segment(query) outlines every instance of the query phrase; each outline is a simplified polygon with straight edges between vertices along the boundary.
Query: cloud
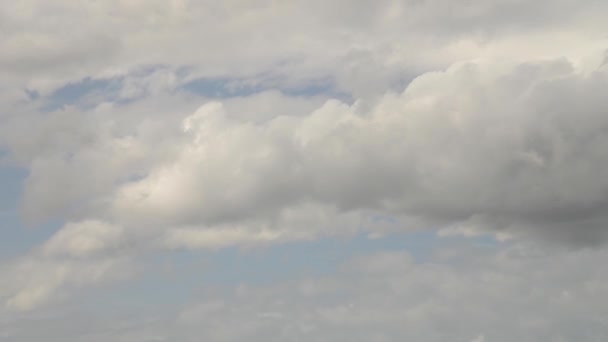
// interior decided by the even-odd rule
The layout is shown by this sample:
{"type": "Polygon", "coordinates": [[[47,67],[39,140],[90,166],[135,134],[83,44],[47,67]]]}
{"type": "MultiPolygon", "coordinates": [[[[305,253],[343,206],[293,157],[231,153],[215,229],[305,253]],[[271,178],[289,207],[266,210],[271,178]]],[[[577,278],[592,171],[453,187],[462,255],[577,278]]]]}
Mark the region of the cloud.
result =
{"type": "Polygon", "coordinates": [[[91,255],[101,251],[106,251],[109,249],[116,248],[123,238],[123,230],[121,227],[97,221],[85,221],[77,223],[68,223],[47,241],[42,247],[42,253],[48,256],[60,256],[63,254],[75,257],[83,257],[91,255]]]}
{"type": "Polygon", "coordinates": [[[323,276],[305,276],[259,285],[243,283],[218,287],[213,281],[200,284],[199,295],[176,309],[166,308],[160,304],[136,315],[115,318],[116,312],[97,313],[95,318],[61,311],[38,320],[37,328],[32,328],[28,316],[12,321],[9,338],[27,341],[39,339],[41,331],[53,331],[47,338],[75,341],[190,340],[240,341],[244,340],[291,341],[393,341],[397,340],[434,341],[540,341],[570,341],[574,340],[601,341],[606,340],[606,318],[604,314],[607,274],[602,262],[606,256],[606,250],[578,250],[548,249],[530,244],[510,244],[487,248],[468,243],[461,245],[452,241],[424,262],[416,261],[405,251],[386,251],[358,255],[344,263],[335,273],[323,276]],[[45,330],[46,326],[61,326],[66,324],[66,314],[72,324],[61,329],[45,330]]]}
{"type": "Polygon", "coordinates": [[[57,1],[51,4],[38,0],[25,0],[18,5],[4,4],[0,7],[0,17],[5,38],[0,44],[0,72],[8,82],[47,93],[67,83],[90,77],[124,74],[145,65],[168,65],[174,67],[191,67],[200,77],[279,77],[288,83],[321,78],[334,78],[343,90],[354,91],[359,95],[380,90],[407,75],[473,58],[506,56],[511,58],[568,55],[574,58],[580,57],[580,49],[596,45],[603,37],[607,25],[600,14],[607,9],[604,2],[592,0],[583,2],[571,0],[529,2],[504,0],[455,2],[447,6],[441,1],[377,1],[373,3],[335,1],[330,4],[317,1],[291,1],[285,4],[266,0],[249,6],[241,1],[228,1],[218,4],[212,1],[108,1],[101,4],[74,4],[69,1],[57,1]]]}
{"type": "Polygon", "coordinates": [[[598,263],[605,251],[557,252],[531,246],[515,245],[504,248],[486,250],[468,246],[453,246],[449,260],[440,255],[424,263],[415,263],[406,252],[398,251],[359,256],[348,262],[336,274],[324,277],[295,280],[255,287],[241,286],[226,294],[217,294],[214,301],[205,301],[184,310],[175,323],[174,327],[156,331],[167,339],[179,337],[186,339],[201,333],[207,338],[226,341],[267,339],[272,340],[317,340],[392,341],[397,340],[454,341],[510,341],[515,338],[521,341],[586,339],[597,342],[605,338],[605,320],[597,316],[603,306],[592,298],[600,298],[606,289],[602,284],[606,275],[604,271],[596,272],[598,263]],[[246,322],[236,328],[232,322],[246,322]]]}
{"type": "Polygon", "coordinates": [[[478,224],[484,230],[536,234],[566,242],[587,244],[602,242],[605,221],[606,187],[599,172],[605,167],[605,119],[602,113],[606,101],[600,91],[608,81],[605,70],[583,75],[565,60],[511,65],[460,63],[443,72],[428,73],[416,78],[401,94],[389,94],[370,106],[359,102],[349,105],[333,100],[305,117],[280,116],[262,123],[244,123],[231,117],[220,103],[207,103],[183,121],[179,147],[174,156],[151,167],[141,179],[119,185],[111,201],[112,218],[130,225],[214,225],[262,217],[270,220],[282,210],[307,202],[336,207],[340,211],[375,210],[398,216],[423,218],[446,225],[478,224]]]}
{"type": "Polygon", "coordinates": [[[27,268],[29,276],[20,276],[4,293],[9,306],[23,310],[33,307],[72,287],[113,278],[115,257],[141,255],[158,249],[246,247],[362,232],[377,234],[401,230],[442,227],[441,235],[488,233],[507,238],[535,237],[577,247],[605,244],[607,188],[601,173],[606,167],[607,125],[603,110],[608,104],[601,90],[608,86],[607,71],[582,72],[563,59],[520,64],[498,63],[465,63],[418,77],[401,93],[389,93],[375,102],[358,101],[350,105],[333,99],[307,115],[279,115],[259,122],[240,117],[226,108],[243,108],[210,101],[190,115],[170,118],[149,115],[146,121],[135,120],[118,130],[102,128],[114,117],[100,114],[98,126],[67,120],[76,113],[58,112],[32,127],[46,142],[24,154],[22,160],[32,159],[24,195],[25,214],[58,214],[72,220],[47,241],[12,267],[27,268]],[[78,133],[61,140],[50,128],[66,125],[78,133]],[[372,222],[375,215],[390,216],[393,222],[372,222]]]}
{"type": "Polygon", "coordinates": [[[17,311],[27,311],[55,302],[80,288],[97,285],[128,277],[134,270],[131,258],[133,253],[126,244],[127,240],[121,227],[97,221],[85,221],[76,223],[68,223],[43,244],[28,253],[13,260],[7,260],[0,264],[0,298],[7,309],[17,311]]]}
{"type": "Polygon", "coordinates": [[[129,260],[121,257],[104,257],[95,259],[83,260],[52,258],[32,254],[10,263],[5,263],[0,269],[3,280],[0,286],[0,298],[2,298],[7,309],[18,311],[28,311],[46,304],[53,303],[80,288],[120,279],[126,277],[130,272],[129,260]]]}
{"type": "MultiPolygon", "coordinates": [[[[326,234],[339,233],[344,225],[337,224],[335,228],[322,224],[342,215],[362,218],[379,212],[402,220],[401,229],[442,226],[453,232],[488,232],[506,236],[533,236],[578,245],[602,244],[605,240],[607,188],[600,171],[606,166],[606,120],[603,110],[608,104],[601,90],[608,85],[606,69],[588,70],[577,68],[565,59],[521,63],[471,62],[456,64],[444,71],[426,73],[413,80],[402,93],[388,93],[376,101],[357,101],[350,105],[333,99],[306,115],[279,114],[261,121],[251,121],[233,110],[243,109],[242,100],[206,103],[190,115],[153,115],[117,118],[103,111],[92,114],[97,124],[68,120],[78,112],[56,112],[31,128],[43,139],[38,148],[31,146],[29,172],[24,195],[25,214],[35,216],[62,215],[76,221],[99,220],[132,231],[163,235],[166,229],[203,229],[202,236],[233,236],[238,233],[271,236],[298,236],[303,230],[283,215],[305,210],[311,231],[316,226],[328,227],[326,234]],[[77,133],[64,139],[51,128],[66,125],[77,133]],[[209,229],[227,230],[218,234],[209,229]]],[[[265,107],[264,100],[250,103],[265,107]]],[[[263,100],[264,94],[251,97],[263,100]]]]}
{"type": "MultiPolygon", "coordinates": [[[[65,225],[45,243],[3,268],[11,281],[4,281],[0,296],[11,308],[32,309],[71,289],[113,278],[127,262],[121,258],[166,249],[214,249],[232,246],[253,246],[365,232],[374,235],[409,229],[440,229],[439,236],[492,234],[502,239],[549,241],[579,248],[606,244],[608,185],[601,172],[608,166],[604,90],[608,82],[605,60],[606,2],[504,0],[445,3],[441,1],[323,1],[259,2],[111,1],[73,5],[70,1],[0,3],[0,102],[0,146],[3,158],[23,167],[28,173],[21,200],[22,215],[28,224],[58,219],[65,225]],[[188,91],[187,85],[197,80],[224,80],[256,89],[252,95],[212,100],[188,91]],[[289,89],[307,89],[328,84],[328,93],[345,95],[327,102],[328,94],[289,94],[289,89]],[[92,88],[65,102],[59,94],[87,84],[92,88]],[[384,225],[372,221],[378,215],[391,218],[384,225]]],[[[344,318],[351,308],[347,305],[324,312],[332,323],[366,318],[344,318]]],[[[283,316],[272,310],[257,313],[259,318],[281,320],[283,316]]],[[[491,338],[482,331],[474,330],[462,340],[491,338]]],[[[380,273],[387,270],[372,261],[368,266],[380,273]]],[[[382,263],[406,258],[385,256],[382,263]]],[[[367,337],[380,340],[390,338],[381,334],[367,337]]]]}

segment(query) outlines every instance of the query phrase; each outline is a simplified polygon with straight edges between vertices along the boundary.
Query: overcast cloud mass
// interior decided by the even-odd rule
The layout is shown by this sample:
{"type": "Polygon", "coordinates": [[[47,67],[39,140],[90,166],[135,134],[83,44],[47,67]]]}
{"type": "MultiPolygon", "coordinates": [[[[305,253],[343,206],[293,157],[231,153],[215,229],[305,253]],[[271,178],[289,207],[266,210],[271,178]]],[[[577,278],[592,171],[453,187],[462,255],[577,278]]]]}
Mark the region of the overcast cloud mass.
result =
{"type": "Polygon", "coordinates": [[[597,0],[519,0],[241,1],[138,0],[66,1],[21,0],[0,2],[0,341],[466,341],[607,341],[608,335],[608,156],[608,2],[597,0]]]}

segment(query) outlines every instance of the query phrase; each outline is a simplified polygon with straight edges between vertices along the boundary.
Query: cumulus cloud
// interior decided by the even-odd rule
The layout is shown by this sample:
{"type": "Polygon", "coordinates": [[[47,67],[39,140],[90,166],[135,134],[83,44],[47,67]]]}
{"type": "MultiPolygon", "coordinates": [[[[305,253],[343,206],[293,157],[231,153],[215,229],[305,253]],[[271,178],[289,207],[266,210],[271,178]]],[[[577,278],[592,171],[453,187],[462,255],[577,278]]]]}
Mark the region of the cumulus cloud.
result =
{"type": "Polygon", "coordinates": [[[419,75],[402,93],[389,93],[375,102],[357,101],[351,105],[333,99],[306,116],[280,115],[262,122],[242,121],[219,102],[209,102],[184,119],[170,121],[174,127],[156,131],[157,141],[137,134],[145,127],[162,127],[158,123],[135,125],[131,135],[116,137],[108,133],[89,149],[76,145],[73,158],[52,158],[55,168],[36,160],[24,194],[26,209],[48,211],[38,194],[64,183],[83,184],[77,197],[52,202],[72,209],[77,215],[112,222],[130,229],[161,229],[198,226],[207,229],[253,225],[251,231],[288,230],[293,223],[280,219],[286,211],[315,206],[339,215],[362,211],[383,213],[431,227],[441,224],[452,232],[492,232],[507,235],[525,234],[575,244],[593,244],[605,241],[607,187],[600,172],[606,167],[606,99],[601,90],[608,86],[608,75],[604,69],[584,73],[563,59],[523,63],[459,63],[444,71],[419,75]],[[101,177],[92,183],[100,188],[87,186],[96,174],[101,177]]]}
{"type": "MultiPolygon", "coordinates": [[[[518,64],[468,63],[456,65],[445,71],[425,74],[415,79],[402,93],[391,93],[376,102],[347,104],[332,99],[308,115],[280,115],[262,122],[240,120],[219,102],[209,102],[184,119],[168,121],[175,127],[167,129],[157,123],[134,124],[135,135],[115,136],[112,131],[90,131],[95,140],[90,145],[60,140],[56,150],[73,150],[71,158],[44,154],[41,158],[34,157],[24,196],[27,212],[54,212],[75,218],[35,252],[52,260],[67,257],[71,261],[118,251],[187,248],[215,248],[259,245],[365,231],[379,233],[405,229],[445,227],[440,235],[493,233],[500,237],[533,236],[575,245],[592,245],[605,243],[607,188],[601,173],[608,165],[606,142],[608,123],[602,109],[608,106],[601,90],[608,86],[608,75],[601,69],[584,75],[565,60],[518,64]],[[376,215],[389,215],[399,223],[382,225],[369,222],[376,215]],[[145,135],[144,125],[152,128],[157,140],[145,135]]],[[[51,288],[36,292],[42,298],[65,281],[62,274],[51,288]]],[[[21,308],[32,305],[19,295],[8,301],[21,308]]],[[[45,284],[45,280],[31,279],[26,283],[45,284]]],[[[32,297],[27,288],[19,292],[32,297]]]]}

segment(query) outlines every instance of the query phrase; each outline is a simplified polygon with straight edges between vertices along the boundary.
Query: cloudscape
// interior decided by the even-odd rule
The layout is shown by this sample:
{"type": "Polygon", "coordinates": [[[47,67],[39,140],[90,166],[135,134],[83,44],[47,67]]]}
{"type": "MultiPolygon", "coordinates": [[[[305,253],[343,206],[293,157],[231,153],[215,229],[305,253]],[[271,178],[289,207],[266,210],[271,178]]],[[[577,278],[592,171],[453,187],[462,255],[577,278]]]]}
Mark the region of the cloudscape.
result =
{"type": "Polygon", "coordinates": [[[442,341],[482,342],[533,341],[608,341],[608,130],[608,2],[601,0],[348,0],[223,0],[115,0],[67,1],[20,0],[0,2],[0,341],[125,342],[180,341],[442,341]]]}

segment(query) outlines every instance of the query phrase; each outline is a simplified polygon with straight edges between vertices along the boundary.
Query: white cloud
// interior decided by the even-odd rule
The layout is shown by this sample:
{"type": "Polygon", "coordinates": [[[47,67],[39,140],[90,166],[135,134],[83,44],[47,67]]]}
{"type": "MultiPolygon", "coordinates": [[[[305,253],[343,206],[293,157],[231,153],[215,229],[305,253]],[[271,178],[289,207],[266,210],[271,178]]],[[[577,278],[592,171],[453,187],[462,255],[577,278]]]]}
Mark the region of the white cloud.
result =
{"type": "Polygon", "coordinates": [[[559,60],[521,64],[458,64],[443,72],[428,73],[418,77],[402,94],[389,94],[367,109],[368,104],[357,102],[352,106],[332,100],[305,117],[280,116],[262,123],[245,123],[235,119],[218,103],[208,103],[186,118],[175,155],[151,167],[142,179],[118,186],[111,202],[112,218],[130,225],[214,225],[262,217],[271,220],[282,210],[306,202],[334,206],[340,211],[375,210],[399,216],[419,217],[449,225],[472,223],[484,230],[534,234],[575,243],[603,242],[605,189],[600,172],[608,161],[604,156],[605,119],[601,109],[607,105],[601,91],[608,81],[604,70],[584,76],[567,62],[559,60]]]}
{"type": "Polygon", "coordinates": [[[10,263],[6,263],[0,267],[0,272],[2,279],[0,286],[0,297],[3,301],[6,309],[21,311],[31,310],[45,304],[49,304],[68,295],[73,295],[73,291],[86,286],[90,286],[126,277],[130,270],[129,260],[121,257],[104,257],[96,259],[82,260],[53,258],[32,254],[10,263]]]}
{"type": "Polygon", "coordinates": [[[97,285],[127,277],[132,271],[131,256],[136,252],[127,244],[128,240],[122,227],[97,221],[84,221],[73,223],[68,223],[41,245],[28,253],[13,260],[4,261],[0,266],[0,299],[8,310],[26,311],[55,302],[82,287],[97,285]]]}
{"type": "Polygon", "coordinates": [[[57,256],[66,255],[74,257],[85,257],[103,251],[120,247],[120,244],[124,238],[124,232],[121,227],[97,221],[85,221],[77,223],[68,223],[45,243],[42,247],[42,254],[49,256],[57,256]]]}
{"type": "MultiPolygon", "coordinates": [[[[608,104],[601,90],[608,85],[608,76],[604,69],[582,70],[563,59],[522,63],[494,62],[458,63],[445,71],[426,73],[416,78],[402,93],[389,93],[375,101],[356,101],[352,106],[333,99],[306,115],[296,108],[308,108],[298,99],[284,102],[296,110],[261,121],[246,113],[242,119],[237,111],[247,104],[266,109],[268,94],[204,104],[191,115],[168,115],[162,110],[147,112],[135,108],[97,109],[88,114],[67,110],[49,114],[41,122],[29,121],[32,134],[28,143],[16,135],[7,137],[17,156],[31,169],[24,193],[23,209],[27,217],[40,218],[59,215],[73,221],[102,220],[141,234],[162,234],[165,229],[201,227],[204,236],[214,229],[229,229],[216,236],[247,230],[254,235],[266,232],[281,242],[304,231],[280,215],[304,209],[312,232],[303,236],[315,236],[323,222],[337,222],[351,215],[345,222],[377,212],[402,219],[401,228],[447,226],[470,235],[490,231],[505,238],[524,234],[576,244],[591,244],[604,242],[606,187],[601,172],[607,165],[605,154],[606,119],[602,111],[608,104]],[[91,115],[92,121],[81,120],[80,115],[91,115]]],[[[342,230],[325,225],[327,235],[342,230]]]]}

